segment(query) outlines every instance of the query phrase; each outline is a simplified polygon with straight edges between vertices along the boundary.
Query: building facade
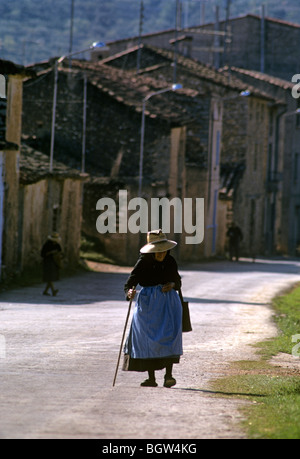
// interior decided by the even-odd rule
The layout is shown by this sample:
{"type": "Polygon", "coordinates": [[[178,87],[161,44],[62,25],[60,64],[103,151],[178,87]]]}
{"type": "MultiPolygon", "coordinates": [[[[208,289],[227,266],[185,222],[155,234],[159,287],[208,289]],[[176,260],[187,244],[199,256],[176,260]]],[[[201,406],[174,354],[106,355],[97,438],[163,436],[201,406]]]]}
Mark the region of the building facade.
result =
{"type": "MultiPolygon", "coordinates": [[[[143,44],[171,50],[175,50],[174,46],[177,42],[177,50],[179,54],[195,59],[200,62],[208,64],[218,68],[225,66],[231,66],[258,71],[290,81],[294,74],[300,73],[300,69],[298,45],[300,41],[300,25],[272,18],[249,14],[235,18],[231,18],[227,21],[220,21],[177,31],[173,30],[168,30],[142,36],[140,40],[143,44]]],[[[132,37],[108,43],[110,55],[114,55],[139,44],[140,37],[132,37]]]]}
{"type": "Polygon", "coordinates": [[[18,66],[8,61],[0,60],[1,85],[0,112],[0,278],[7,277],[18,270],[18,227],[19,205],[18,197],[19,187],[19,175],[22,111],[22,101],[23,79],[33,74],[20,66],[18,66]]]}

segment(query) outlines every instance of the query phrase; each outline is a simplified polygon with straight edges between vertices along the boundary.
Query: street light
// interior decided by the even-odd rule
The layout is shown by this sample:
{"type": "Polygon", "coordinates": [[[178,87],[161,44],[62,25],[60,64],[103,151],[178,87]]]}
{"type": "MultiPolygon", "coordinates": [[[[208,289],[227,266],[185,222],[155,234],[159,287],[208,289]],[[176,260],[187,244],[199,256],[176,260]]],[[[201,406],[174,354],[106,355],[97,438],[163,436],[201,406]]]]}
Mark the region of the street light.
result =
{"type": "Polygon", "coordinates": [[[247,97],[251,96],[251,91],[249,90],[244,90],[240,92],[236,95],[224,98],[222,98],[223,103],[225,101],[233,100],[237,99],[241,97],[247,97]]]}
{"type": "MultiPolygon", "coordinates": [[[[54,74],[54,89],[53,93],[52,116],[51,138],[50,153],[50,158],[49,171],[52,172],[53,170],[54,143],[55,137],[55,124],[56,114],[57,96],[58,74],[58,65],[64,61],[65,59],[73,56],[79,54],[83,53],[87,51],[90,51],[96,48],[100,48],[105,46],[105,43],[101,42],[94,42],[90,47],[80,51],[75,52],[62,56],[55,61],[54,74]]],[[[85,88],[84,93],[85,95],[85,88]]]]}
{"type": "Polygon", "coordinates": [[[251,95],[251,91],[249,90],[244,90],[246,91],[241,91],[239,95],[241,97],[247,97],[251,95]]]}
{"type": "Polygon", "coordinates": [[[147,101],[154,96],[162,94],[167,92],[174,91],[181,89],[182,89],[182,85],[180,84],[173,84],[172,86],[158,91],[156,92],[151,93],[143,99],[142,117],[141,126],[141,131],[140,152],[139,174],[139,187],[138,196],[141,197],[142,188],[143,172],[143,166],[144,146],[145,124],[145,110],[147,101]]]}
{"type": "Polygon", "coordinates": [[[296,110],[283,114],[283,117],[292,116],[292,115],[296,115],[300,114],[300,108],[296,109],[296,110]]]}

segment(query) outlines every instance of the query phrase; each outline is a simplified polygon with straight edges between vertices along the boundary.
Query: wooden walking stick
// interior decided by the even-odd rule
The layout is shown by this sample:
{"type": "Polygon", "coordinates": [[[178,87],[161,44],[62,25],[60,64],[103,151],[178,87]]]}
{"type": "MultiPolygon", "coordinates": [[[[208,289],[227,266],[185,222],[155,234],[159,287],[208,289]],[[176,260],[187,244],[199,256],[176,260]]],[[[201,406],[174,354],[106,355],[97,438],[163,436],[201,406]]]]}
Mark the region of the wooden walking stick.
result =
{"type": "MultiPolygon", "coordinates": [[[[118,359],[116,368],[113,383],[113,388],[115,385],[119,364],[123,346],[124,339],[128,322],[129,319],[132,302],[134,298],[134,295],[130,300],[127,315],[123,332],[123,334],[120,347],[118,359]]],[[[135,291],[135,287],[133,287],[132,290],[135,291]]]]}

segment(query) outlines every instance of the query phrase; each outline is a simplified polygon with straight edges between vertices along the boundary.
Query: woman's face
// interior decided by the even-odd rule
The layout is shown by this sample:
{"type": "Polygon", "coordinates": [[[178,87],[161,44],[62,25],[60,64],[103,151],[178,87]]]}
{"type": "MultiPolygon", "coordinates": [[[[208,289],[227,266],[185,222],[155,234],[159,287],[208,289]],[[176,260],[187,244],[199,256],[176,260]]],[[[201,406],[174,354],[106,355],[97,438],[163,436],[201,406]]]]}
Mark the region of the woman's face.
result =
{"type": "Polygon", "coordinates": [[[163,252],[157,252],[153,255],[155,255],[155,260],[161,262],[163,261],[167,254],[167,251],[163,252]]]}

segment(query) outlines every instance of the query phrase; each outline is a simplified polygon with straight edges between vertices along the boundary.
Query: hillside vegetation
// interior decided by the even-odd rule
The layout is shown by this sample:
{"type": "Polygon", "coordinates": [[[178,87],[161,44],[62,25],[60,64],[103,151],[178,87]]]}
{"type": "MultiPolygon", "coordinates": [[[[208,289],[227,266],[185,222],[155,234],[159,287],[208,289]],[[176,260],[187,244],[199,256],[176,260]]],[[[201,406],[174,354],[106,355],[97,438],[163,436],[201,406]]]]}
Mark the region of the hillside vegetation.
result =
{"type": "MultiPolygon", "coordinates": [[[[47,59],[51,57],[66,54],[69,49],[71,6],[72,0],[11,0],[0,2],[0,57],[17,63],[26,64],[47,59]]],[[[140,0],[74,0],[74,15],[73,50],[80,50],[85,48],[95,41],[110,41],[132,36],[138,34],[139,26],[140,0]]],[[[260,14],[262,2],[266,5],[266,11],[269,16],[294,22],[300,23],[300,3],[293,0],[264,0],[231,0],[231,16],[237,16],[249,13],[260,14]]],[[[175,20],[176,0],[144,0],[144,16],[143,33],[149,33],[175,27],[175,20]]],[[[182,11],[182,25],[199,25],[201,18],[201,0],[184,0],[182,11]]],[[[219,3],[221,20],[225,17],[225,10],[226,0],[205,0],[205,22],[213,21],[215,5],[219,3]]]]}

